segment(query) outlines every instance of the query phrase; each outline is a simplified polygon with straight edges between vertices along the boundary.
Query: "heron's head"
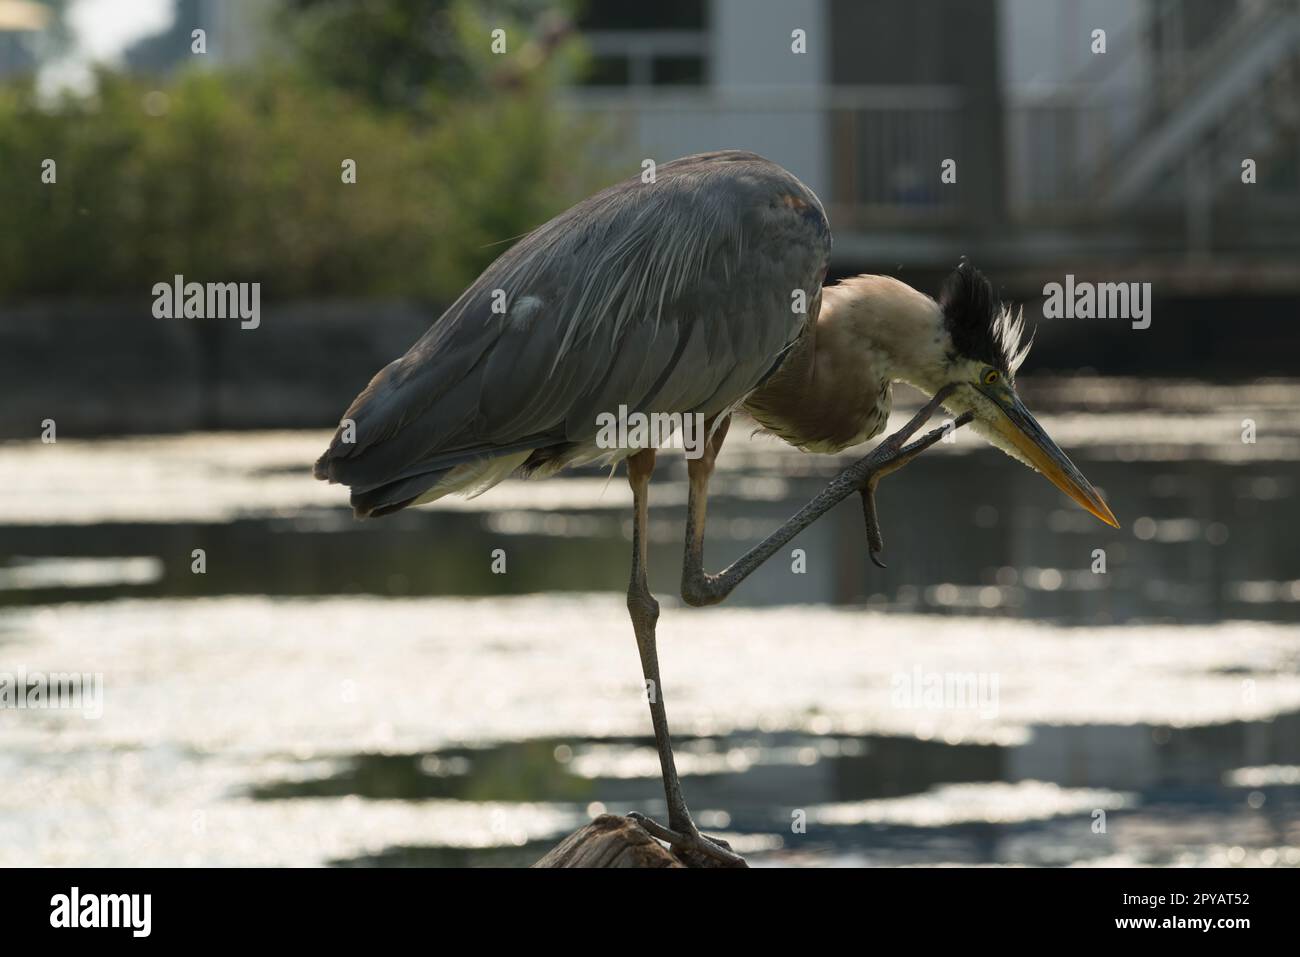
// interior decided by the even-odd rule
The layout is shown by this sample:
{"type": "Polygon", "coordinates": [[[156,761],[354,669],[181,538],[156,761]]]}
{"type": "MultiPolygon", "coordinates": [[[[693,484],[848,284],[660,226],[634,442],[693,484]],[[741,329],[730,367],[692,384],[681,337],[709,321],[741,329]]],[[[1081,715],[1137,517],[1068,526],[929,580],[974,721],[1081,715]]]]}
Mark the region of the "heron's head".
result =
{"type": "Polygon", "coordinates": [[[1116,518],[1097,491],[1026,409],[1015,388],[1015,373],[1029,351],[1031,341],[1024,338],[1023,313],[1014,314],[998,300],[988,279],[964,261],[947,279],[938,301],[950,343],[939,386],[953,382],[957,387],[945,404],[952,412],[973,414],[972,427],[992,444],[1042,474],[1094,516],[1118,529],[1116,518]]]}

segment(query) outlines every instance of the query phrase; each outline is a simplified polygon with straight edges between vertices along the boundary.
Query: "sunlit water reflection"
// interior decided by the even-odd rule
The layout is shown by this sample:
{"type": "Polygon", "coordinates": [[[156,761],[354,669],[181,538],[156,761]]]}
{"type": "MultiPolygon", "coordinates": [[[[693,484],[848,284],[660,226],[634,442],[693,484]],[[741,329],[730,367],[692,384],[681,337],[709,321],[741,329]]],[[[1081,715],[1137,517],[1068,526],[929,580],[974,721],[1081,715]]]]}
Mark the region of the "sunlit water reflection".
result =
{"type": "MultiPolygon", "coordinates": [[[[1300,388],[1281,382],[1235,388],[1180,383],[1156,394],[1142,384],[1066,381],[1030,403],[1108,498],[1126,527],[1116,533],[1075,509],[1042,480],[962,434],[881,486],[887,571],[868,563],[859,507],[851,500],[804,534],[717,610],[687,610],[673,601],[686,490],[680,459],[665,460],[653,490],[651,581],[663,601],[660,655],[686,790],[700,821],[764,864],[1300,864],[1300,551],[1294,543],[1300,388]],[[1242,419],[1256,421],[1258,442],[1242,442],[1242,419]]],[[[629,533],[626,483],[593,472],[538,484],[510,483],[481,498],[357,525],[340,506],[342,495],[305,475],[321,434],[259,433],[0,446],[0,670],[103,672],[105,708],[97,721],[71,711],[0,709],[0,864],[523,864],[600,810],[663,810],[634,646],[623,606],[629,533]],[[492,574],[492,550],[505,550],[506,574],[492,574]]],[[[835,470],[834,461],[800,455],[733,429],[710,507],[709,564],[724,564],[785,517],[835,470]]]]}

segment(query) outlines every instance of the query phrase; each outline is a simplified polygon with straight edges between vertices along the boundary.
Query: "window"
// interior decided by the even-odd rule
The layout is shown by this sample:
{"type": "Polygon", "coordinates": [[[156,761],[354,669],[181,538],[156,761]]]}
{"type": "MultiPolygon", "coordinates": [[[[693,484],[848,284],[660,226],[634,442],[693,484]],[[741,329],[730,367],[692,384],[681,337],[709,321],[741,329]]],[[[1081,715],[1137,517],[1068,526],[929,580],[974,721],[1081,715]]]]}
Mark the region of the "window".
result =
{"type": "Polygon", "coordinates": [[[708,44],[706,0],[662,0],[653,4],[629,4],[593,3],[578,17],[578,25],[590,53],[588,69],[582,81],[585,85],[603,87],[701,86],[708,81],[708,44]]]}

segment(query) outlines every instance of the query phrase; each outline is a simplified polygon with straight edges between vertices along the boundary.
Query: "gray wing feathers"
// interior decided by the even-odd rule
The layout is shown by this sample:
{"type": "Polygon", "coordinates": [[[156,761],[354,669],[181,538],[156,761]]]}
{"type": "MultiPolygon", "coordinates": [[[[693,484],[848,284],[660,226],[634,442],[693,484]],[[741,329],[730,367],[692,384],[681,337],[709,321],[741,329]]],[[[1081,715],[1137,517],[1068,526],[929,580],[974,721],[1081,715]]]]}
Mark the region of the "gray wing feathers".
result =
{"type": "Polygon", "coordinates": [[[345,443],[342,427],[317,465],[317,475],[364,491],[486,455],[588,439],[596,433],[596,416],[625,404],[632,410],[717,413],[753,389],[801,323],[788,309],[790,291],[824,264],[826,248],[778,265],[754,254],[754,210],[774,188],[810,193],[784,170],[747,153],[720,157],[695,157],[662,166],[653,185],[634,180],[601,192],[535,230],[499,258],[404,356],[380,371],[344,415],[355,422],[355,442],[345,443]],[[505,295],[506,313],[492,310],[497,289],[505,295]]]}

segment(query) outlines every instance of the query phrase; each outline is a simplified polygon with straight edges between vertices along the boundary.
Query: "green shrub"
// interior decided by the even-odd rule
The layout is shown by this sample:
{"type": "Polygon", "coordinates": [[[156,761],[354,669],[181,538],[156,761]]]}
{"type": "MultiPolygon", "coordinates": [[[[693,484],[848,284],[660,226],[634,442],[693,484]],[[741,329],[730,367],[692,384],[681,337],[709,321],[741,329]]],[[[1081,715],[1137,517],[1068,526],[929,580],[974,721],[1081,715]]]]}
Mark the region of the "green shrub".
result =
{"type": "Polygon", "coordinates": [[[516,238],[591,190],[601,175],[584,162],[588,133],[549,110],[543,83],[436,97],[432,117],[382,109],[288,67],[241,74],[193,70],[161,84],[102,72],[95,95],[40,105],[29,82],[0,85],[0,299],[58,295],[149,297],[152,284],[179,273],[198,281],[261,281],[264,298],[336,296],[397,296],[449,301],[516,238]],[[41,183],[41,164],[47,157],[57,162],[57,185],[41,183]],[[357,163],[357,184],[343,184],[341,163],[348,158],[357,163]]]}

